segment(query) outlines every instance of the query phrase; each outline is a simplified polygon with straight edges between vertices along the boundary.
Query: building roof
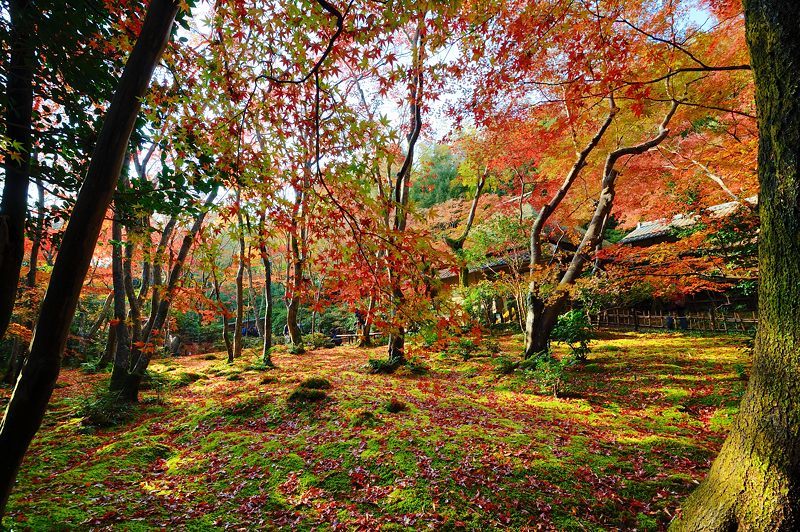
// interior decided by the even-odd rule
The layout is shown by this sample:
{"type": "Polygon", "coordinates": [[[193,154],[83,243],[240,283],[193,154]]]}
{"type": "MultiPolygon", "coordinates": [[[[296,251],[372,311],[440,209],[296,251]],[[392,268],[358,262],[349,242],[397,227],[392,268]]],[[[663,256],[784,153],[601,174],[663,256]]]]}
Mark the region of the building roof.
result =
{"type": "MultiPolygon", "coordinates": [[[[652,221],[640,222],[636,228],[618,242],[622,244],[629,244],[657,238],[670,235],[673,231],[694,226],[699,220],[699,215],[691,215],[677,214],[670,220],[663,219],[652,221]]],[[[723,218],[731,215],[737,211],[742,205],[742,201],[732,201],[708,207],[706,211],[709,215],[716,218],[723,218]]],[[[752,205],[757,205],[757,196],[752,196],[742,200],[752,205]]]]}

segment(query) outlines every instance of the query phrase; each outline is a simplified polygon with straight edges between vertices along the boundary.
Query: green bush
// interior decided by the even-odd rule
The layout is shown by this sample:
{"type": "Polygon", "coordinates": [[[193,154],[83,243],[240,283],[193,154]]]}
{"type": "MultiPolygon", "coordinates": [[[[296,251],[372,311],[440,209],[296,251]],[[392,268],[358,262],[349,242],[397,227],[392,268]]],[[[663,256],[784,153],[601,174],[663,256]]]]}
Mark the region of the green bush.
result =
{"type": "Polygon", "coordinates": [[[315,349],[324,349],[336,347],[333,341],[329,336],[321,333],[313,333],[303,336],[303,342],[308,345],[315,349]]]}
{"type": "Polygon", "coordinates": [[[556,341],[565,343],[570,347],[571,353],[576,360],[584,361],[591,350],[589,345],[594,336],[592,327],[585,313],[580,310],[572,310],[560,316],[552,334],[552,339],[556,341]]]}
{"type": "Polygon", "coordinates": [[[121,400],[119,393],[109,391],[106,387],[98,388],[90,395],[79,399],[78,406],[76,413],[77,417],[83,418],[83,424],[91,427],[104,428],[121,425],[131,420],[134,414],[134,409],[131,403],[121,400]]]}
{"type": "Polygon", "coordinates": [[[299,386],[310,389],[317,389],[322,390],[331,388],[331,383],[326,379],[319,377],[311,377],[301,382],[299,386]]]}
{"type": "Polygon", "coordinates": [[[494,359],[495,370],[497,374],[504,375],[508,375],[514,372],[519,367],[519,363],[506,356],[501,356],[494,359]]]}
{"type": "Polygon", "coordinates": [[[538,384],[540,393],[550,393],[557,398],[567,380],[566,367],[570,365],[571,360],[560,360],[550,357],[544,358],[534,358],[528,359],[520,367],[526,376],[538,384]]]}
{"type": "Polygon", "coordinates": [[[368,364],[372,373],[379,374],[391,374],[397,369],[398,365],[393,361],[385,359],[369,359],[368,364]]]}
{"type": "Polygon", "coordinates": [[[328,396],[323,390],[307,388],[302,386],[300,386],[291,393],[287,399],[288,402],[293,403],[303,403],[318,402],[323,400],[328,396]]]}

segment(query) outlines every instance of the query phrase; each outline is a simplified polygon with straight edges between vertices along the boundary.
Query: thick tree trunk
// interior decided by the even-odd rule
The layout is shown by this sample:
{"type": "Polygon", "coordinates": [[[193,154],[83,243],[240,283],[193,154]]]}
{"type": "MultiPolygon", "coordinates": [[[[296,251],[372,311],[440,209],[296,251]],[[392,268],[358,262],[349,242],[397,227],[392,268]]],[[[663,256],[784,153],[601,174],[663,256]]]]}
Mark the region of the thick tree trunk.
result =
{"type": "Polygon", "coordinates": [[[800,338],[800,161],[798,155],[800,136],[800,33],[796,30],[800,15],[800,4],[794,0],[745,0],[747,37],[755,80],[759,127],[759,196],[761,227],[759,238],[759,323],[751,376],[734,425],[707,478],[685,503],[681,518],[673,524],[672,530],[713,531],[743,530],[764,531],[791,531],[800,529],[800,338]]]}
{"type": "MultiPolygon", "coordinates": [[[[10,34],[10,56],[9,67],[6,73],[6,115],[5,134],[10,142],[18,146],[19,157],[6,156],[4,164],[4,182],[3,195],[0,204],[0,281],[0,340],[3,336],[10,322],[17,291],[24,252],[24,231],[28,200],[28,190],[31,160],[32,142],[33,77],[35,53],[32,41],[35,29],[35,19],[38,15],[34,5],[27,0],[9,0],[10,34]]],[[[0,498],[0,516],[5,502],[0,498]]]]}
{"type": "Polygon", "coordinates": [[[7,407],[0,429],[0,514],[2,516],[23,457],[41,423],[58,376],[70,326],[105,215],[112,198],[139,110],[153,72],[168,41],[179,4],[178,0],[152,0],[141,30],[108,111],[85,178],[64,235],[43,302],[28,357],[7,407]]]}
{"type": "Polygon", "coordinates": [[[549,353],[551,334],[557,323],[558,317],[569,298],[563,296],[547,303],[529,291],[527,303],[527,311],[525,327],[525,345],[524,358],[531,358],[545,355],[549,353]]]}
{"type": "Polygon", "coordinates": [[[253,316],[259,336],[259,337],[263,338],[264,332],[264,324],[260,317],[259,307],[256,293],[253,280],[252,265],[248,260],[247,270],[249,285],[249,293],[250,303],[253,309],[253,316]]]}

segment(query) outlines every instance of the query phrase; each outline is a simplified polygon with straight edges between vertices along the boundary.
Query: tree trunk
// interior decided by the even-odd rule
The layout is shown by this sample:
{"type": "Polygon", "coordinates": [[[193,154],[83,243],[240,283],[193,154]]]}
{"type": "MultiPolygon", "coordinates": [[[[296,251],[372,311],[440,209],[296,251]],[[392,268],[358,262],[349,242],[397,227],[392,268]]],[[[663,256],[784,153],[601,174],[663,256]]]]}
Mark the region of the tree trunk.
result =
{"type": "Polygon", "coordinates": [[[27,287],[35,287],[38,268],[38,262],[39,252],[43,235],[45,212],[44,184],[39,176],[36,179],[38,198],[37,206],[38,210],[37,221],[30,254],[29,266],[29,270],[27,274],[27,287]]]}
{"type": "Polygon", "coordinates": [[[250,261],[247,264],[247,269],[249,285],[249,296],[251,305],[253,309],[253,316],[259,336],[259,337],[263,338],[264,332],[264,324],[260,319],[259,307],[256,292],[254,286],[252,268],[250,261]]]}
{"type": "Polygon", "coordinates": [[[131,361],[131,346],[130,335],[127,320],[127,305],[125,289],[122,242],[122,231],[121,212],[116,212],[112,224],[112,237],[114,241],[112,251],[112,269],[114,320],[114,335],[116,343],[113,362],[112,373],[110,381],[110,390],[118,393],[123,390],[126,377],[130,369],[131,361]]]}
{"type": "Polygon", "coordinates": [[[363,319],[363,324],[361,325],[360,338],[358,346],[364,348],[372,347],[371,334],[371,329],[374,309],[376,296],[372,295],[370,298],[366,314],[363,319]]]}
{"type": "Polygon", "coordinates": [[[265,286],[264,290],[265,296],[265,309],[262,352],[262,360],[264,365],[270,366],[274,365],[271,359],[272,337],[272,319],[273,309],[271,279],[271,262],[266,252],[266,246],[262,244],[261,252],[265,270],[265,286]]]}
{"type": "MultiPolygon", "coordinates": [[[[659,126],[658,132],[654,137],[635,145],[621,147],[610,152],[606,157],[601,184],[601,191],[592,218],[582,239],[559,283],[558,289],[563,290],[575,283],[582,272],[591,254],[601,242],[605,224],[611,212],[616,192],[616,181],[619,173],[614,166],[621,157],[640,155],[657,146],[669,135],[668,126],[680,103],[678,100],[673,100],[669,110],[659,126]]],[[[541,312],[529,304],[526,321],[526,343],[525,356],[529,357],[541,352],[541,347],[549,345],[550,335],[557,322],[558,315],[569,300],[569,296],[565,291],[545,303],[545,307],[541,312]]],[[[528,298],[529,303],[539,300],[531,287],[528,298]]],[[[612,98],[612,110],[614,105],[612,98]]],[[[613,118],[613,113],[609,116],[613,118]]]]}
{"type": "Polygon", "coordinates": [[[123,164],[130,136],[153,72],[168,41],[179,4],[178,0],[152,0],[139,35],[107,113],[83,183],[62,240],[43,302],[28,357],[6,409],[0,430],[0,510],[2,516],[24,455],[42,421],[60,370],[62,357],[79,296],[92,259],[94,249],[123,164]]]}
{"type": "MultiPolygon", "coordinates": [[[[9,67],[6,73],[6,115],[5,134],[10,142],[18,145],[18,157],[6,156],[4,162],[5,182],[0,208],[0,292],[0,340],[4,336],[12,315],[24,252],[24,231],[28,200],[28,190],[31,160],[32,144],[33,77],[35,53],[32,41],[35,29],[36,8],[27,0],[9,0],[10,34],[10,56],[9,67]]],[[[0,516],[4,505],[4,499],[0,497],[0,516]]]]}
{"type": "Polygon", "coordinates": [[[138,401],[138,393],[140,385],[153,353],[152,345],[153,335],[164,327],[167,320],[171,301],[177,291],[183,268],[192,245],[203,224],[204,220],[216,197],[218,191],[215,187],[207,197],[189,232],[184,237],[177,256],[173,262],[169,277],[162,296],[159,292],[159,300],[157,308],[151,311],[151,316],[142,331],[141,340],[147,348],[143,350],[136,347],[132,350],[131,360],[133,365],[127,377],[122,395],[127,400],[134,402],[138,401]]]}
{"type": "Polygon", "coordinates": [[[755,81],[759,128],[759,196],[761,227],[759,238],[759,323],[751,376],[734,425],[706,479],[686,501],[681,518],[672,525],[673,530],[725,531],[729,530],[790,531],[800,529],[800,395],[797,390],[800,374],[800,282],[800,160],[797,155],[800,138],[800,36],[796,24],[800,17],[800,4],[793,0],[744,0],[747,35],[755,81]]]}
{"type": "Polygon", "coordinates": [[[97,363],[97,367],[101,369],[107,367],[114,359],[116,351],[116,326],[109,324],[105,349],[103,354],[97,363]]]}
{"type": "Polygon", "coordinates": [[[241,212],[241,192],[238,188],[236,197],[237,207],[237,221],[239,252],[239,258],[236,278],[235,282],[236,294],[236,311],[233,347],[234,358],[241,357],[243,346],[243,318],[244,306],[243,287],[245,263],[246,258],[245,255],[246,250],[245,245],[243,218],[241,212]]]}
{"type": "MultiPolygon", "coordinates": [[[[90,328],[86,335],[86,339],[93,339],[96,334],[107,320],[114,301],[114,292],[112,291],[105,300],[103,306],[99,312],[97,318],[90,328]]],[[[113,278],[113,271],[112,273],[112,280],[113,278]]]]}

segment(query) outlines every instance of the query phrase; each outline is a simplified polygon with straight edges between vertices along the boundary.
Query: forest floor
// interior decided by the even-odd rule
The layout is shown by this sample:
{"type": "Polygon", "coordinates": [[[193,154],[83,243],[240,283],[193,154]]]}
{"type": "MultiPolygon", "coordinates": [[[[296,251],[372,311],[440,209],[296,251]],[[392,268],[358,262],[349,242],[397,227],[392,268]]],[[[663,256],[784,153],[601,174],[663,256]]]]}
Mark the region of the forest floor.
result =
{"type": "MultiPolygon", "coordinates": [[[[340,529],[523,529],[540,530],[663,529],[709,467],[724,438],[744,388],[749,363],[742,338],[608,332],[595,342],[587,362],[569,367],[558,399],[522,371],[500,376],[492,356],[464,357],[419,350],[428,374],[370,375],[367,359],[383,357],[383,348],[367,350],[347,346],[291,355],[280,349],[274,357],[278,369],[263,370],[251,352],[229,367],[222,354],[190,356],[153,363],[154,380],[127,423],[98,430],[80,416],[93,406],[87,398],[108,376],[64,369],[44,424],[24,462],[4,525],[17,529],[250,529],[255,528],[340,529]],[[319,399],[301,383],[316,376],[332,384],[321,401],[289,401],[289,395],[299,389],[300,399],[319,399]]],[[[515,357],[522,351],[519,338],[500,337],[502,352],[515,357]]],[[[10,391],[0,391],[4,404],[10,391]]]]}

